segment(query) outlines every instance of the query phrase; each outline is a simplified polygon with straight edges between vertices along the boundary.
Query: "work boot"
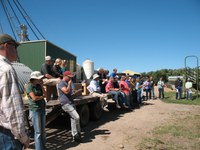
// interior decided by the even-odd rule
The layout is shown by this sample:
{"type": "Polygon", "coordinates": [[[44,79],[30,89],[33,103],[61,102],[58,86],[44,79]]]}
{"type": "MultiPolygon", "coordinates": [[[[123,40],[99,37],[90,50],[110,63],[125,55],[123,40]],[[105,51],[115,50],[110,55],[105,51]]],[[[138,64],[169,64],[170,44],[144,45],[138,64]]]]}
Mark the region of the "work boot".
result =
{"type": "Polygon", "coordinates": [[[82,141],[82,139],[80,133],[78,133],[74,136],[73,137],[73,141],[75,141],[81,143],[82,141]]]}

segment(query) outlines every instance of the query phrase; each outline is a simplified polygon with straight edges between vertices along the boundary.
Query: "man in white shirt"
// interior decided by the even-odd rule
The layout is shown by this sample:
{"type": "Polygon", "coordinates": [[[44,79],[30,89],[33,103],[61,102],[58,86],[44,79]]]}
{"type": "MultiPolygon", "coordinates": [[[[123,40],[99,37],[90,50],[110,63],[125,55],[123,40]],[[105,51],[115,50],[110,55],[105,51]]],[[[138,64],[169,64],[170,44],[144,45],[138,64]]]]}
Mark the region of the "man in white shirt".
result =
{"type": "Polygon", "coordinates": [[[109,111],[107,108],[108,104],[107,103],[107,95],[105,94],[103,94],[100,92],[101,90],[99,83],[99,76],[98,74],[94,74],[93,76],[93,80],[92,80],[87,88],[90,93],[90,95],[94,96],[95,97],[99,97],[100,99],[101,105],[103,110],[105,111],[109,111]]]}
{"type": "Polygon", "coordinates": [[[188,99],[192,100],[192,83],[189,77],[186,83],[185,82],[186,94],[186,98],[188,101],[188,99]]]}

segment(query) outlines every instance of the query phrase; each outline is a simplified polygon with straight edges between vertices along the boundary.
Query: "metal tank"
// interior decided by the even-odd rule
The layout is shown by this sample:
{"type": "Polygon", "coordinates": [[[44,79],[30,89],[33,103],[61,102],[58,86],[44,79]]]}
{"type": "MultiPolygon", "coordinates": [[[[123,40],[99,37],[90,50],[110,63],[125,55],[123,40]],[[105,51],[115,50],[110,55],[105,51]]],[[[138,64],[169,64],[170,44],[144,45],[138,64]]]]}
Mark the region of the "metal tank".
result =
{"type": "Polygon", "coordinates": [[[89,59],[86,59],[83,63],[83,69],[84,75],[84,79],[87,80],[91,79],[91,78],[94,73],[94,62],[89,59]]]}
{"type": "Polygon", "coordinates": [[[13,63],[12,64],[12,65],[16,72],[18,79],[19,86],[20,90],[20,93],[23,94],[24,92],[24,86],[30,79],[30,75],[32,72],[32,70],[28,67],[21,63],[15,62],[13,63]]]}

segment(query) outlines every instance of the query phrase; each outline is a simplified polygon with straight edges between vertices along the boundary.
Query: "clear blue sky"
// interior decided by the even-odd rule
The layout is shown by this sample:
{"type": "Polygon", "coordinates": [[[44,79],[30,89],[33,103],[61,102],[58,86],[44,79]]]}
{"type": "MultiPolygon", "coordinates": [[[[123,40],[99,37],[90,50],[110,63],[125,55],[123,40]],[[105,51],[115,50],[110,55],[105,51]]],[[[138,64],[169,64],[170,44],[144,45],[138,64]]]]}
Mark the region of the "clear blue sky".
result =
{"type": "MultiPolygon", "coordinates": [[[[178,69],[184,67],[184,58],[189,55],[197,55],[200,59],[200,0],[56,0],[34,0],[30,1],[20,0],[19,1],[47,40],[63,48],[77,56],[77,62],[82,65],[83,61],[88,58],[94,62],[95,69],[102,67],[111,71],[113,68],[117,68],[119,72],[128,69],[139,72],[145,72],[154,71],[162,69],[178,69]]],[[[0,19],[4,32],[11,33],[10,29],[4,26],[7,20],[0,19]]],[[[192,58],[188,58],[188,65],[192,67],[196,65],[196,60],[192,58]]],[[[0,12],[0,17],[2,18],[4,14],[0,12]]]]}

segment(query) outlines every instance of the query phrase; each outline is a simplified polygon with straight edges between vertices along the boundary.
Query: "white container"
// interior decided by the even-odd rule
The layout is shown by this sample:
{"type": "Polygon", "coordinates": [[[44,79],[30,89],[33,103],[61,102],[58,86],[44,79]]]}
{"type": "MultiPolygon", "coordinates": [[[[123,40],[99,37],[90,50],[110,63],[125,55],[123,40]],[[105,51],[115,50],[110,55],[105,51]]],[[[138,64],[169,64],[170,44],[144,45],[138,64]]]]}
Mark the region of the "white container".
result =
{"type": "Polygon", "coordinates": [[[83,63],[83,69],[84,75],[84,79],[87,80],[91,79],[91,78],[94,73],[94,61],[93,63],[90,59],[86,59],[83,63]]]}

